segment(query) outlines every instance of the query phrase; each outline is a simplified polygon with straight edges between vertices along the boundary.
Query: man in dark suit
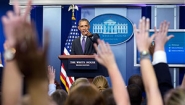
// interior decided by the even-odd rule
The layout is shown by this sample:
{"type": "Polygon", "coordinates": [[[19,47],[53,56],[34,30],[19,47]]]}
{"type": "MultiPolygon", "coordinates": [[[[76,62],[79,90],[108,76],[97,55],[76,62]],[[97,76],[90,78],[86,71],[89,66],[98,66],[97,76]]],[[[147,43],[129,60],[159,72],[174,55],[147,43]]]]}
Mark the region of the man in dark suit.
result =
{"type": "Polygon", "coordinates": [[[0,54],[0,91],[1,93],[2,81],[3,71],[3,67],[2,63],[1,52],[0,54]]]}
{"type": "Polygon", "coordinates": [[[96,52],[93,45],[95,43],[97,43],[97,39],[99,39],[100,38],[98,34],[92,34],[89,32],[90,24],[88,20],[86,19],[81,19],[79,22],[78,27],[79,31],[80,29],[81,35],[80,37],[75,39],[72,44],[71,53],[71,55],[93,55],[95,52],[96,54],[96,52]]]}
{"type": "Polygon", "coordinates": [[[0,77],[2,77],[3,64],[2,63],[1,52],[0,54],[0,77]]]}
{"type": "Polygon", "coordinates": [[[161,93],[161,95],[163,98],[163,100],[165,95],[170,89],[174,89],[173,88],[171,77],[169,70],[168,64],[166,63],[160,62],[162,63],[159,63],[155,65],[154,66],[154,70],[157,78],[159,89],[161,93]]]}
{"type": "MultiPolygon", "coordinates": [[[[149,50],[152,57],[153,65],[156,76],[158,82],[158,86],[162,97],[164,100],[164,97],[166,93],[167,92],[171,89],[173,89],[173,87],[170,73],[169,68],[167,63],[166,52],[164,50],[156,51],[154,53],[155,47],[155,43],[154,40],[149,49],[149,50]]],[[[158,44],[157,42],[156,44],[158,44]]]]}

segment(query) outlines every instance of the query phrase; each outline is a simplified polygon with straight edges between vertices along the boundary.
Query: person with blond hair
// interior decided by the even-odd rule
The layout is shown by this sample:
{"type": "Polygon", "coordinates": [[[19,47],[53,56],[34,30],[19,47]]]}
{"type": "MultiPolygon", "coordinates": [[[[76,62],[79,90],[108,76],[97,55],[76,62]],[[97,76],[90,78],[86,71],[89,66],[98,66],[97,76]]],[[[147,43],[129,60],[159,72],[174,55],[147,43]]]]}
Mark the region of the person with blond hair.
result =
{"type": "Polygon", "coordinates": [[[164,98],[165,105],[184,105],[185,103],[185,89],[180,87],[179,88],[173,89],[171,89],[165,96],[165,100],[164,98]]]}
{"type": "Polygon", "coordinates": [[[93,79],[92,84],[93,84],[100,90],[98,91],[102,91],[110,87],[109,86],[107,79],[103,76],[99,75],[101,76],[97,76],[93,79]]]}
{"type": "Polygon", "coordinates": [[[66,100],[65,105],[105,105],[105,101],[102,95],[94,85],[90,84],[80,84],[82,85],[77,85],[74,87],[73,88],[70,92],[70,93],[66,100]]]}
{"type": "Polygon", "coordinates": [[[77,86],[83,84],[89,84],[89,82],[87,78],[79,78],[75,80],[72,84],[70,88],[70,91],[77,86]]]}

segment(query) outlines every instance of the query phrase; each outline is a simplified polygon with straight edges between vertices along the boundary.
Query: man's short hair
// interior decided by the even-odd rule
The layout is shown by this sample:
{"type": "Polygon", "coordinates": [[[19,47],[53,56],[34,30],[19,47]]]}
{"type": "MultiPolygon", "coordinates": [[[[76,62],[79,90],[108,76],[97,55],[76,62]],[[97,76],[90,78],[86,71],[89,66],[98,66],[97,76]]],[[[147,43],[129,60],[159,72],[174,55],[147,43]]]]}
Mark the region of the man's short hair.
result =
{"type": "Polygon", "coordinates": [[[51,96],[51,98],[52,98],[54,102],[56,102],[57,105],[64,105],[65,102],[68,96],[67,92],[61,89],[57,89],[51,96]]]}
{"type": "Polygon", "coordinates": [[[85,21],[89,24],[87,25],[90,25],[89,21],[87,19],[83,18],[81,20],[80,18],[78,25],[79,25],[81,21],[85,21]]]}
{"type": "Polygon", "coordinates": [[[109,88],[105,89],[103,92],[102,90],[102,94],[105,100],[105,105],[116,105],[116,104],[113,94],[112,88],[109,88]]]}
{"type": "Polygon", "coordinates": [[[132,105],[141,105],[142,99],[142,92],[139,86],[135,84],[130,84],[132,85],[128,85],[127,88],[127,89],[129,96],[131,104],[132,105]]]}
{"type": "Polygon", "coordinates": [[[138,85],[141,90],[144,91],[144,87],[142,77],[139,75],[134,75],[130,77],[128,81],[128,85],[134,84],[138,85]]]}

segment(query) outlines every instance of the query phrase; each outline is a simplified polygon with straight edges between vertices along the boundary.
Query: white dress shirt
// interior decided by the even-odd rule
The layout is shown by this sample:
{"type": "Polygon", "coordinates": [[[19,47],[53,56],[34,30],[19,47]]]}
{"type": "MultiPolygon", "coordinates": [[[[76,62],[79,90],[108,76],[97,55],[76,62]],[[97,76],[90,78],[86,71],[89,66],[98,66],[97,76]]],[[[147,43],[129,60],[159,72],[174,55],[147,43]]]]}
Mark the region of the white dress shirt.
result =
{"type": "Polygon", "coordinates": [[[80,42],[82,46],[82,41],[83,37],[85,37],[85,41],[86,43],[87,36],[85,36],[81,34],[80,41],[80,42]]]}
{"type": "Polygon", "coordinates": [[[2,63],[1,65],[0,63],[0,67],[3,67],[2,63]]]}
{"type": "Polygon", "coordinates": [[[54,84],[49,84],[49,88],[48,95],[51,96],[56,90],[56,85],[54,84]]]}
{"type": "Polygon", "coordinates": [[[153,60],[152,64],[155,65],[159,63],[167,63],[166,52],[161,50],[162,51],[158,51],[154,52],[153,59],[153,60]]]}

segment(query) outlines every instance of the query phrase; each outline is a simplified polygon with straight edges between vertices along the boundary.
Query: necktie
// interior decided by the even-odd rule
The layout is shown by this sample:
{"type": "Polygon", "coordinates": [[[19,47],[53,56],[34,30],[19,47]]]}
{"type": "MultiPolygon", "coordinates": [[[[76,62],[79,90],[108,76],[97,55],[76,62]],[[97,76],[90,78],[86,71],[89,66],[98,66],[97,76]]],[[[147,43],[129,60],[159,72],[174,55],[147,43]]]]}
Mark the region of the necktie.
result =
{"type": "Polygon", "coordinates": [[[85,37],[83,37],[82,42],[82,49],[84,53],[85,50],[85,37]]]}

